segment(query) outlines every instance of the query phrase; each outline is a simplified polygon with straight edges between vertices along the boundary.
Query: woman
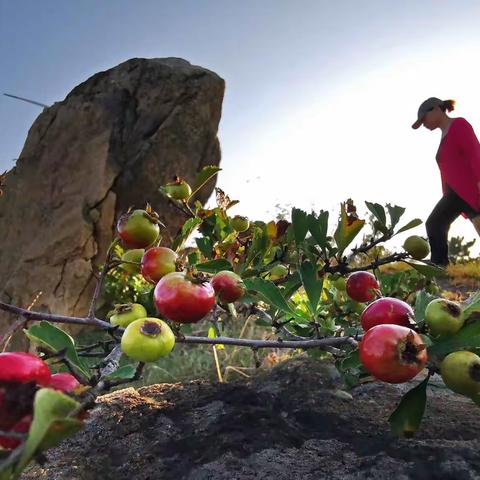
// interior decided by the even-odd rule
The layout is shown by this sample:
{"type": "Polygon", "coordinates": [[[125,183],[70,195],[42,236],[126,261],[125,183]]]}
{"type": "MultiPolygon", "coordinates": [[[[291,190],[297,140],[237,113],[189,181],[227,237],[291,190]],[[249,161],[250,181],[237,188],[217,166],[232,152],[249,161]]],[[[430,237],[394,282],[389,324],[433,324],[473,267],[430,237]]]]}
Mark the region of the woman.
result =
{"type": "Polygon", "coordinates": [[[426,222],[426,227],[431,249],[431,262],[444,267],[448,264],[448,232],[451,224],[460,215],[470,219],[474,225],[478,233],[480,233],[480,144],[471,125],[463,117],[451,118],[445,113],[454,110],[455,100],[442,100],[432,97],[422,103],[419,108],[417,121],[411,127],[416,129],[423,125],[430,130],[440,129],[442,133],[441,140],[436,156],[437,163],[440,170],[443,196],[434,208],[426,222]]]}

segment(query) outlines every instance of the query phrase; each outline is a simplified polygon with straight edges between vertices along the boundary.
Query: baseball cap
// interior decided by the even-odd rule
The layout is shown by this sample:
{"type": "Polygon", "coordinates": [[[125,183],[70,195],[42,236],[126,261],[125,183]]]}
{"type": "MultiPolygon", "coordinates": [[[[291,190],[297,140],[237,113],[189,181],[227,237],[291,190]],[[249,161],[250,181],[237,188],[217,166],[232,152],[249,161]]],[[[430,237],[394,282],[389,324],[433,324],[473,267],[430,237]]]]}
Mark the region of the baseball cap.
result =
{"type": "Polygon", "coordinates": [[[434,97],[430,97],[421,104],[418,110],[417,120],[412,126],[413,129],[417,129],[423,124],[423,119],[427,112],[434,108],[434,107],[442,105],[444,103],[441,99],[434,97]]]}

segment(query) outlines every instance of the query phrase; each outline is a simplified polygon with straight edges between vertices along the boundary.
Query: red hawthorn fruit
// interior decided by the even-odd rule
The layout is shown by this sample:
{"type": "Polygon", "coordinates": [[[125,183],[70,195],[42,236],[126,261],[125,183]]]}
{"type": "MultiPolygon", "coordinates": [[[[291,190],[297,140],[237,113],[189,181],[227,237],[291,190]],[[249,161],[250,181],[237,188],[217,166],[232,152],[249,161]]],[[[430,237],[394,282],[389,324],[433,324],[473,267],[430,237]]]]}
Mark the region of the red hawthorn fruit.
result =
{"type": "Polygon", "coordinates": [[[150,247],[144,254],[141,261],[141,275],[150,283],[155,284],[164,276],[169,273],[174,272],[176,268],[177,254],[169,248],[165,247],[150,247]]]}
{"type": "Polygon", "coordinates": [[[33,354],[22,352],[4,352],[0,354],[0,384],[11,383],[23,383],[34,382],[39,385],[44,386],[48,385],[50,381],[51,373],[46,363],[41,359],[33,354]]]}
{"type": "Polygon", "coordinates": [[[362,313],[360,319],[362,327],[365,332],[376,325],[385,324],[394,324],[408,327],[412,326],[410,320],[414,318],[414,312],[410,305],[403,301],[395,298],[384,297],[374,301],[368,305],[362,313]]]}
{"type": "Polygon", "coordinates": [[[220,300],[224,303],[232,303],[240,299],[245,292],[245,287],[240,276],[230,271],[219,271],[211,280],[210,282],[220,300]]]}
{"type": "Polygon", "coordinates": [[[209,282],[199,283],[193,281],[187,278],[183,272],[174,272],[168,274],[161,279],[157,284],[154,291],[154,303],[159,314],[172,321],[183,323],[195,323],[204,317],[211,311],[215,304],[215,291],[209,282]]]}
{"type": "Polygon", "coordinates": [[[355,272],[349,275],[346,285],[346,291],[350,298],[358,302],[364,303],[375,299],[380,288],[380,284],[372,273],[363,271],[355,272]]]}
{"type": "Polygon", "coordinates": [[[359,353],[361,362],[368,372],[376,378],[389,383],[403,383],[415,377],[424,367],[428,358],[425,344],[420,336],[409,328],[392,324],[376,325],[368,330],[359,344],[359,353]]]}
{"type": "Polygon", "coordinates": [[[71,374],[66,372],[60,372],[62,373],[57,373],[51,376],[49,387],[53,389],[61,391],[67,393],[72,391],[79,386],[80,386],[80,382],[71,374]]]}

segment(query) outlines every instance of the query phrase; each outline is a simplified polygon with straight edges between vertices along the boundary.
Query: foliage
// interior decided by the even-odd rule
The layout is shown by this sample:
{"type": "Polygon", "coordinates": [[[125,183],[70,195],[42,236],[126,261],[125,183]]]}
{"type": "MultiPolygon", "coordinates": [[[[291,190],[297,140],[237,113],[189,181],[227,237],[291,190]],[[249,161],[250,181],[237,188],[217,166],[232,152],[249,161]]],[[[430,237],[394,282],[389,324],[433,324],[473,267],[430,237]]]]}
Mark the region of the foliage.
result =
{"type": "MultiPolygon", "coordinates": [[[[195,194],[218,173],[219,168],[208,166],[199,173],[187,195],[178,200],[171,197],[169,188],[159,188],[185,217],[184,225],[168,245],[177,255],[176,270],[184,273],[184,278],[201,288],[219,271],[228,270],[239,274],[244,296],[233,304],[223,304],[218,296],[209,314],[201,321],[193,324],[175,323],[165,318],[175,335],[176,345],[171,355],[146,366],[122,355],[120,344],[123,329],[109,323],[108,311],[115,306],[128,311],[129,303],[143,303],[149,316],[158,317],[154,297],[156,288],[138,275],[127,274],[121,267],[122,245],[133,241],[127,216],[111,245],[98,279],[89,314],[82,319],[30,311],[2,303],[0,308],[27,317],[31,323],[25,334],[53,370],[68,369],[81,382],[81,387],[61,397],[48,388],[38,388],[32,409],[33,417],[30,433],[0,466],[1,480],[17,478],[24,466],[32,459],[38,459],[44,449],[80,428],[83,414],[91,407],[97,395],[129,383],[140,384],[157,381],[176,381],[207,372],[221,382],[240,377],[247,377],[261,365],[270,365],[283,358],[303,353],[334,362],[346,384],[352,387],[371,378],[359,359],[358,342],[363,334],[360,318],[366,306],[349,298],[345,278],[358,271],[372,271],[378,277],[383,295],[402,299],[414,306],[418,323],[411,327],[423,336],[421,348],[431,353],[427,379],[419,386],[408,392],[390,418],[392,429],[396,434],[411,435],[419,428],[425,405],[425,393],[430,376],[439,371],[439,363],[449,351],[466,348],[477,349],[479,327],[472,314],[480,310],[480,296],[473,296],[465,307],[468,323],[451,339],[432,337],[426,329],[424,319],[427,303],[440,294],[434,278],[444,275],[444,271],[426,262],[413,260],[407,252],[391,252],[384,244],[397,235],[419,225],[420,219],[403,221],[405,208],[366,201],[365,205],[371,215],[368,222],[360,217],[352,198],[341,203],[338,219],[325,210],[307,212],[297,208],[271,222],[250,221],[247,229],[237,226],[242,232],[235,230],[229,210],[238,203],[216,187],[216,207],[207,209],[195,199],[195,194]],[[85,336],[74,338],[64,332],[56,323],[73,323],[96,328],[102,335],[91,338],[89,346],[85,336]],[[53,406],[51,411],[44,407],[47,397],[53,406]],[[200,350],[194,343],[209,344],[200,350]],[[99,293],[104,304],[97,308],[99,293]],[[52,425],[56,427],[57,436],[52,436],[52,425]]],[[[149,204],[136,218],[135,226],[149,221],[149,230],[163,228],[157,215],[149,204]]],[[[137,338],[159,335],[145,319],[145,329],[137,338]]],[[[156,243],[142,246],[165,245],[166,236],[160,235],[156,243]]]]}

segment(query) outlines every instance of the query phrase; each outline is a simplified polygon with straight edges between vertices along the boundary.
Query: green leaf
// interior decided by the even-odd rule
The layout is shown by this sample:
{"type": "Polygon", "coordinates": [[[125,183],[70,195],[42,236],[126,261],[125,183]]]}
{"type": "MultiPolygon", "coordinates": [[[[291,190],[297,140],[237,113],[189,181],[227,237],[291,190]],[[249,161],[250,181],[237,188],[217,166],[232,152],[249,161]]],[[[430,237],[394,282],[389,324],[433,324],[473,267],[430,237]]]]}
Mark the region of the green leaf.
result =
{"type": "Polygon", "coordinates": [[[252,264],[255,266],[262,260],[265,253],[268,247],[269,240],[266,231],[266,227],[264,228],[257,226],[253,228],[253,236],[251,244],[248,250],[248,254],[245,263],[245,268],[252,264]]]}
{"type": "Polygon", "coordinates": [[[195,217],[187,220],[183,225],[180,233],[174,241],[172,247],[173,250],[178,251],[183,245],[188,238],[198,226],[198,225],[202,223],[202,219],[198,218],[199,217],[195,217]]]}
{"type": "Polygon", "coordinates": [[[340,220],[335,233],[334,236],[340,255],[342,254],[345,249],[354,239],[364,226],[365,222],[357,217],[352,215],[347,215],[346,204],[342,202],[341,207],[341,211],[340,220]]]}
{"type": "Polygon", "coordinates": [[[474,294],[467,299],[462,303],[463,312],[464,312],[465,319],[469,318],[474,312],[479,312],[480,310],[480,290],[474,294]]]}
{"type": "Polygon", "coordinates": [[[291,216],[292,216],[292,226],[294,231],[295,241],[297,246],[304,240],[309,228],[308,220],[308,216],[306,212],[297,208],[293,208],[291,216]]]}
{"type": "Polygon", "coordinates": [[[448,275],[445,270],[441,268],[434,265],[428,264],[423,263],[412,259],[407,260],[402,260],[406,263],[412,266],[416,270],[426,277],[429,278],[440,277],[444,277],[448,275]]]}
{"type": "Polygon", "coordinates": [[[192,188],[192,193],[190,199],[196,193],[214,176],[222,169],[217,166],[212,165],[208,165],[203,167],[201,171],[198,173],[196,178],[193,183],[192,188]]]}
{"type": "Polygon", "coordinates": [[[32,325],[28,330],[24,330],[24,332],[31,341],[40,345],[50,351],[55,353],[65,349],[65,356],[82,375],[87,379],[90,377],[87,368],[77,354],[75,347],[74,339],[68,334],[51,323],[43,320],[40,323],[32,325]]]}
{"type": "Polygon", "coordinates": [[[231,263],[225,259],[221,258],[202,263],[196,265],[196,269],[201,272],[211,273],[214,274],[220,271],[227,270],[233,271],[231,263]]]}
{"type": "Polygon", "coordinates": [[[323,287],[323,279],[318,279],[316,266],[310,262],[303,262],[300,268],[300,274],[304,288],[308,298],[310,307],[312,314],[315,314],[323,287]]]}
{"type": "Polygon", "coordinates": [[[316,242],[321,248],[325,248],[327,244],[327,235],[328,225],[329,211],[321,211],[318,218],[313,214],[309,214],[307,220],[308,224],[308,228],[313,238],[316,242]]]}
{"type": "Polygon", "coordinates": [[[377,203],[373,203],[366,201],[365,202],[365,203],[367,207],[382,225],[386,225],[386,214],[383,206],[377,203]]]}
{"type": "Polygon", "coordinates": [[[258,293],[262,298],[265,301],[269,304],[282,311],[297,317],[296,313],[292,309],[283,296],[281,290],[272,282],[258,277],[253,279],[244,279],[244,283],[247,289],[258,293]]]}
{"type": "Polygon", "coordinates": [[[387,204],[387,208],[390,216],[391,222],[391,228],[393,229],[398,223],[405,211],[405,208],[397,206],[392,206],[389,204],[387,204]]]}
{"type": "Polygon", "coordinates": [[[389,422],[392,430],[397,436],[404,436],[408,438],[412,437],[419,428],[424,414],[426,403],[426,390],[429,379],[429,376],[418,385],[406,393],[402,398],[399,405],[389,418],[389,422]]]}
{"type": "Polygon", "coordinates": [[[294,272],[288,279],[286,283],[284,284],[284,288],[281,290],[284,298],[288,301],[291,297],[302,285],[302,281],[299,273],[298,272],[294,272]]]}
{"type": "Polygon", "coordinates": [[[424,290],[421,291],[416,294],[414,313],[415,311],[415,319],[417,323],[424,321],[425,315],[425,311],[428,304],[438,296],[436,296],[428,293],[424,290]]]}
{"type": "Polygon", "coordinates": [[[19,475],[35,454],[42,450],[56,445],[63,439],[79,431],[82,427],[84,423],[68,416],[79,406],[78,402],[63,393],[51,389],[43,388],[36,393],[34,401],[34,416],[24,448],[18,464],[15,470],[15,474],[19,475]]]}
{"type": "Polygon", "coordinates": [[[442,357],[454,351],[466,348],[480,348],[480,320],[466,325],[459,330],[456,334],[444,339],[436,341],[434,339],[434,343],[428,350],[429,355],[433,355],[442,357]]]}
{"type": "Polygon", "coordinates": [[[137,365],[131,364],[127,364],[129,365],[124,365],[119,368],[115,371],[104,377],[104,378],[108,380],[115,379],[120,379],[124,380],[129,379],[133,379],[136,373],[137,365]]]}
{"type": "Polygon", "coordinates": [[[213,249],[213,243],[210,238],[206,237],[200,237],[202,238],[197,238],[195,239],[197,246],[203,255],[207,258],[211,258],[213,249]]]}
{"type": "Polygon", "coordinates": [[[417,218],[409,222],[398,230],[395,234],[396,235],[400,233],[416,227],[417,226],[421,225],[423,223],[422,220],[417,218]]]}

